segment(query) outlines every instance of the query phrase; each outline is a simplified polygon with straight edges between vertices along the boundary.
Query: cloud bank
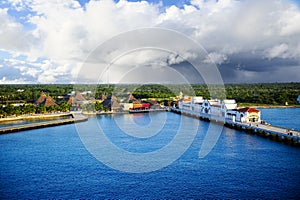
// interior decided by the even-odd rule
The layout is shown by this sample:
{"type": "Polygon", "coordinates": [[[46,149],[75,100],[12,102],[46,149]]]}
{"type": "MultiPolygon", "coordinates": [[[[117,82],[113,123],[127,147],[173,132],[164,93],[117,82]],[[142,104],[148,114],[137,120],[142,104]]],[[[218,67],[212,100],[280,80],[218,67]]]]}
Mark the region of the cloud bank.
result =
{"type": "MultiPolygon", "coordinates": [[[[256,0],[192,0],[188,3],[178,6],[174,5],[166,6],[161,3],[152,3],[145,1],[130,2],[125,0],[116,1],[108,0],[93,0],[86,2],[83,6],[74,0],[57,1],[53,0],[8,0],[0,3],[0,83],[71,83],[76,82],[78,73],[86,59],[95,48],[116,35],[139,28],[152,27],[158,27],[174,30],[185,35],[201,45],[207,52],[206,62],[214,62],[218,67],[225,82],[287,82],[300,80],[300,9],[294,1],[266,0],[262,1],[256,0]]],[[[142,70],[137,70],[137,75],[143,71],[150,71],[146,66],[162,70],[168,67],[172,69],[159,78],[172,82],[170,71],[180,69],[188,69],[186,61],[173,52],[164,52],[152,50],[140,50],[125,55],[113,64],[117,66],[124,66],[123,70],[119,67],[115,67],[114,80],[121,80],[124,75],[124,70],[132,67],[141,66],[142,70]]],[[[98,67],[104,67],[113,60],[118,48],[107,54],[94,59],[98,67]]],[[[196,59],[189,49],[183,45],[181,49],[183,55],[192,59],[196,59]]],[[[193,77],[193,69],[189,72],[192,80],[197,81],[193,77]]],[[[184,72],[189,75],[188,70],[184,72]]],[[[96,81],[97,77],[92,80],[96,81]]]]}

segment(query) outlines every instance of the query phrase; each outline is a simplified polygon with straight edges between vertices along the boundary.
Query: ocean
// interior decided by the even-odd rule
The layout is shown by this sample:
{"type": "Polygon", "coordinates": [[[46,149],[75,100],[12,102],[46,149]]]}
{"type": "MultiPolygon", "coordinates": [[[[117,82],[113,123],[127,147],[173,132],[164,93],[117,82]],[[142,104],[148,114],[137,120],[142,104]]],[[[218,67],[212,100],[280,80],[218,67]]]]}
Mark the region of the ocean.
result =
{"type": "MultiPolygon", "coordinates": [[[[159,112],[148,114],[108,115],[90,117],[87,122],[39,129],[9,134],[0,135],[0,144],[1,148],[0,157],[0,199],[172,199],[233,199],[241,198],[296,199],[300,196],[300,149],[236,130],[231,129],[207,122],[168,112],[159,112]],[[200,149],[206,151],[205,155],[199,156],[200,149]]],[[[266,121],[275,125],[299,129],[299,109],[291,108],[286,110],[276,109],[262,109],[262,116],[266,121]],[[278,116],[284,118],[285,122],[280,121],[278,116]]]]}

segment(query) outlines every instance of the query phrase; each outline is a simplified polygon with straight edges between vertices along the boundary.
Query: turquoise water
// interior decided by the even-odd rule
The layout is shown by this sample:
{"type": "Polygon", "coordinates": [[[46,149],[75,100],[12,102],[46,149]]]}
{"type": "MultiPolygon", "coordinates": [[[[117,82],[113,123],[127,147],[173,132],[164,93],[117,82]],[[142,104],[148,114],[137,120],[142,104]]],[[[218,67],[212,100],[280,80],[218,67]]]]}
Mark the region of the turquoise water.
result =
{"type": "MultiPolygon", "coordinates": [[[[210,124],[205,122],[172,113],[152,113],[154,114],[122,115],[112,115],[92,117],[86,122],[80,123],[81,126],[86,128],[86,136],[79,135],[74,124],[27,131],[11,134],[0,135],[0,144],[1,148],[0,157],[1,166],[0,171],[0,199],[68,199],[72,198],[107,199],[154,199],[161,198],[166,199],[207,198],[211,199],[242,198],[292,198],[297,199],[300,194],[300,152],[299,148],[288,146],[256,136],[224,127],[221,134],[211,152],[203,158],[199,158],[199,151],[203,144],[210,124]],[[110,168],[108,163],[103,163],[90,154],[80,137],[96,137],[100,132],[90,125],[95,123],[100,126],[108,139],[116,146],[132,153],[144,153],[156,151],[171,143],[176,137],[177,131],[183,121],[189,121],[189,125],[198,127],[194,140],[184,153],[172,163],[158,170],[146,173],[129,173],[110,168]],[[132,126],[130,130],[137,130],[142,129],[144,135],[132,136],[138,132],[129,133],[122,125],[132,126]],[[142,137],[153,131],[153,127],[160,129],[156,134],[147,138],[142,137]],[[166,120],[161,127],[162,119],[166,120]],[[137,124],[135,129],[132,123],[137,124]]],[[[98,146],[98,150],[114,160],[123,159],[116,156],[115,152],[106,150],[105,143],[95,139],[93,145],[98,146]]],[[[172,154],[156,158],[153,162],[164,163],[172,154]]],[[[190,134],[191,129],[187,128],[186,135],[190,134]]],[[[183,142],[177,145],[187,144],[183,142]]]]}

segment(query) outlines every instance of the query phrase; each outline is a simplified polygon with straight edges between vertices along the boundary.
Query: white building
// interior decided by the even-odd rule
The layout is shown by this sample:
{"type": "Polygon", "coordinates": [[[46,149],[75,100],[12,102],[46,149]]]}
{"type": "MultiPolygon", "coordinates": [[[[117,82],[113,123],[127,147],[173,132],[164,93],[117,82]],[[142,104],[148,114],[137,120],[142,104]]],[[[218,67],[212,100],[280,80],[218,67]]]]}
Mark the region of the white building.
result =
{"type": "Polygon", "coordinates": [[[205,115],[209,115],[213,118],[219,118],[233,121],[234,122],[236,121],[246,123],[256,122],[260,122],[260,111],[254,108],[247,108],[249,107],[239,109],[238,110],[236,101],[232,99],[228,99],[224,100],[221,102],[217,99],[213,100],[209,100],[205,99],[205,100],[201,97],[194,97],[191,99],[182,99],[182,100],[178,102],[179,108],[187,111],[191,111],[205,115]]]}
{"type": "Polygon", "coordinates": [[[223,110],[232,110],[237,109],[237,104],[235,100],[233,99],[226,99],[222,101],[221,106],[223,110]]]}
{"type": "Polygon", "coordinates": [[[178,104],[178,108],[180,109],[187,110],[191,110],[191,101],[189,100],[181,100],[183,101],[179,101],[178,104]]]}
{"type": "Polygon", "coordinates": [[[192,97],[192,103],[195,104],[201,104],[205,101],[204,100],[202,96],[194,96],[196,97],[192,97]]]}
{"type": "Polygon", "coordinates": [[[245,107],[245,108],[238,109],[236,113],[236,121],[243,122],[243,123],[260,122],[261,118],[260,117],[260,111],[254,108],[245,107]]]}
{"type": "Polygon", "coordinates": [[[209,101],[208,100],[204,100],[203,104],[202,102],[202,107],[200,112],[203,113],[207,114],[211,114],[211,105],[209,101]]]}
{"type": "Polygon", "coordinates": [[[201,96],[196,97],[198,96],[194,97],[193,96],[191,103],[191,110],[195,112],[199,112],[197,113],[201,112],[202,104],[204,101],[203,97],[201,96]]]}
{"type": "Polygon", "coordinates": [[[185,97],[181,99],[178,103],[178,108],[181,109],[188,110],[196,112],[200,112],[201,108],[201,106],[204,101],[203,97],[199,96],[194,96],[196,97],[188,98],[190,97],[185,97]]]}
{"type": "Polygon", "coordinates": [[[229,119],[233,121],[235,121],[235,119],[234,115],[236,112],[237,108],[237,104],[235,100],[233,99],[227,99],[222,101],[221,106],[222,111],[221,115],[227,119],[229,119]]]}

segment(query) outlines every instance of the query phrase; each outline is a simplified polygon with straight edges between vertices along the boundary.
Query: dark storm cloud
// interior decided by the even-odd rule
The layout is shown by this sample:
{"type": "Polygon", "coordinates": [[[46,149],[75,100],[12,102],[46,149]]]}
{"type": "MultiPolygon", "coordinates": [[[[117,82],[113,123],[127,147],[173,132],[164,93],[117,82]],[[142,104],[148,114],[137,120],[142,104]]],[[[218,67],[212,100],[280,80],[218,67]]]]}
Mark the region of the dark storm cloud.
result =
{"type": "Polygon", "coordinates": [[[265,58],[258,54],[246,53],[239,53],[241,54],[236,54],[229,57],[227,62],[220,65],[218,67],[222,75],[224,82],[237,82],[241,81],[246,82],[259,82],[258,77],[262,77],[261,81],[264,82],[267,80],[270,82],[295,81],[300,80],[300,65],[299,60],[291,58],[275,58],[271,59],[265,58]],[[279,71],[285,71],[285,73],[278,76],[279,71]],[[298,73],[294,73],[299,69],[298,73]],[[265,77],[266,74],[269,77],[265,77]],[[293,73],[288,73],[291,71],[293,73]]]}
{"type": "Polygon", "coordinates": [[[184,77],[188,82],[192,84],[197,83],[204,83],[204,81],[201,75],[195,68],[193,65],[186,61],[183,62],[179,64],[173,64],[171,67],[174,69],[184,77]]]}
{"type": "MultiPolygon", "coordinates": [[[[246,53],[241,53],[230,56],[224,64],[217,65],[222,77],[224,83],[231,83],[244,82],[248,83],[259,82],[287,82],[300,80],[300,65],[299,60],[290,58],[288,59],[280,58],[276,58],[272,59],[264,58],[260,54],[246,53]]],[[[173,64],[171,67],[177,71],[189,81],[189,83],[204,83],[202,76],[198,72],[189,62],[185,61],[178,64],[173,64]]]]}
{"type": "Polygon", "coordinates": [[[281,67],[284,66],[286,67],[291,66],[299,66],[299,60],[290,58],[272,58],[274,59],[265,58],[260,54],[254,54],[250,52],[248,53],[239,53],[234,55],[228,56],[228,60],[227,63],[221,64],[220,68],[231,68],[237,70],[241,70],[257,72],[263,72],[276,70],[281,67]]]}

